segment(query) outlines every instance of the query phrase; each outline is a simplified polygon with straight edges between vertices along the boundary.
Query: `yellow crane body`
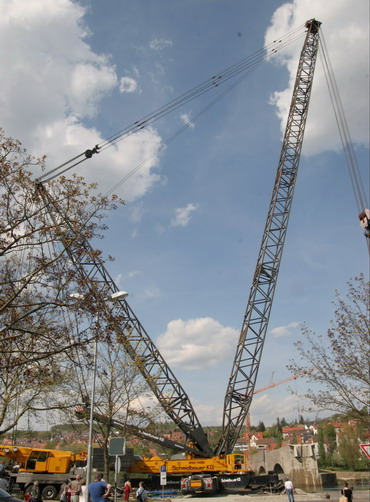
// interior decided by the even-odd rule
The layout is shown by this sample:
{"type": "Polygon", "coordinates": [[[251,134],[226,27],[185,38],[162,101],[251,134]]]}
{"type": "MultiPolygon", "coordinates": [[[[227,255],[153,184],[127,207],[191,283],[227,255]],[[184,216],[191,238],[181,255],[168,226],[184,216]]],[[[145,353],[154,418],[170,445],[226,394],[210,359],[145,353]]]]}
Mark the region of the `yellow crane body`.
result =
{"type": "Polygon", "coordinates": [[[217,456],[209,458],[195,458],[190,455],[183,459],[173,459],[165,460],[157,456],[136,461],[128,470],[130,472],[149,474],[158,474],[164,465],[168,474],[178,474],[207,473],[248,473],[252,470],[246,466],[246,458],[244,454],[228,454],[230,455],[217,456]]]}
{"type": "Polygon", "coordinates": [[[0,445],[0,456],[8,458],[16,462],[21,466],[18,472],[49,473],[68,473],[70,470],[72,465],[77,461],[85,461],[87,454],[86,452],[75,453],[70,451],[36,448],[21,446],[16,446],[0,445]]]}

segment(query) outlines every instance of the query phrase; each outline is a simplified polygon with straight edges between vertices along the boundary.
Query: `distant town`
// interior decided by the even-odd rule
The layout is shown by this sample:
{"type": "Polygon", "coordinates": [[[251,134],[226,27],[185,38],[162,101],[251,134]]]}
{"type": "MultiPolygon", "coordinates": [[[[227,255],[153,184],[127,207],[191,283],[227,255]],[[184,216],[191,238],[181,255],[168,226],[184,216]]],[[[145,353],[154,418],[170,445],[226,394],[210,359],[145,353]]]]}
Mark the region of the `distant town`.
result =
{"type": "MultiPolygon", "coordinates": [[[[262,421],[256,426],[246,426],[243,435],[236,441],[235,451],[244,452],[262,450],[270,451],[287,445],[315,443],[319,443],[319,427],[324,428],[328,434],[324,438],[325,450],[330,451],[332,441],[339,445],[343,436],[348,434],[349,429],[355,432],[357,428],[357,420],[319,422],[319,424],[307,423],[299,423],[287,424],[285,420],[278,420],[272,427],[265,427],[262,421]]],[[[4,435],[1,442],[5,445],[13,445],[28,446],[35,448],[73,449],[74,452],[85,449],[88,442],[88,433],[81,426],[72,425],[55,425],[48,431],[24,431],[18,430],[16,436],[10,434],[4,435]]],[[[130,436],[128,440],[135,451],[151,456],[159,455],[163,452],[157,446],[153,447],[148,441],[130,436]]],[[[161,424],[154,432],[179,443],[186,444],[186,436],[182,431],[176,430],[174,424],[161,424]]],[[[205,427],[211,445],[217,442],[222,428],[218,426],[205,427]]],[[[98,432],[94,437],[96,445],[102,444],[104,438],[98,432]]]]}

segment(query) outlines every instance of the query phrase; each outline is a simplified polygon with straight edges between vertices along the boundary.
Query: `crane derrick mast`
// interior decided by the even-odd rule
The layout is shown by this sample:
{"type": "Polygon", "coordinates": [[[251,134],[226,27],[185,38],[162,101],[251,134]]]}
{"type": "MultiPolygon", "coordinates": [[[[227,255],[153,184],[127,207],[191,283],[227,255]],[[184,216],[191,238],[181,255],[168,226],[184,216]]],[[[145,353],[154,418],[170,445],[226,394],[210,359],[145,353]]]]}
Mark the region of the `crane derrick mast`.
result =
{"type": "Polygon", "coordinates": [[[233,450],[251,403],[259,367],[279,271],[282,253],[286,234],[300,157],[318,49],[320,22],[313,19],[305,23],[308,30],[300,56],[294,88],[271,200],[249,297],[224,402],[223,426],[221,438],[215,450],[215,454],[229,453],[233,450]]]}
{"type": "Polygon", "coordinates": [[[77,271],[80,281],[88,287],[91,294],[99,304],[99,315],[104,318],[119,340],[140,371],[164,410],[185,434],[199,453],[205,457],[213,457],[213,452],[210,446],[206,435],[193,408],[188,396],[125,299],[116,299],[113,307],[109,307],[96,296],[95,291],[113,294],[120,290],[108,272],[103,262],[87,240],[76,235],[75,229],[67,214],[48,192],[42,183],[37,183],[37,191],[50,216],[60,229],[60,240],[71,262],[77,271]]]}

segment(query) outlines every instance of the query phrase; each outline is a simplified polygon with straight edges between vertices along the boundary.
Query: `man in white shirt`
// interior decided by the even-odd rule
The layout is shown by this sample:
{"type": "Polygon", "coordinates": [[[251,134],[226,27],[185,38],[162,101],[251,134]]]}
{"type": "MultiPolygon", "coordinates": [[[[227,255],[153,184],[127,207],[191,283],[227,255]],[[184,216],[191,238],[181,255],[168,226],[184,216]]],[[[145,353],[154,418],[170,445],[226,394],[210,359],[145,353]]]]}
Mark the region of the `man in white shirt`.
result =
{"type": "Polygon", "coordinates": [[[288,480],[286,480],[284,486],[285,484],[285,490],[288,496],[288,502],[295,502],[293,493],[294,487],[292,481],[288,480]]]}

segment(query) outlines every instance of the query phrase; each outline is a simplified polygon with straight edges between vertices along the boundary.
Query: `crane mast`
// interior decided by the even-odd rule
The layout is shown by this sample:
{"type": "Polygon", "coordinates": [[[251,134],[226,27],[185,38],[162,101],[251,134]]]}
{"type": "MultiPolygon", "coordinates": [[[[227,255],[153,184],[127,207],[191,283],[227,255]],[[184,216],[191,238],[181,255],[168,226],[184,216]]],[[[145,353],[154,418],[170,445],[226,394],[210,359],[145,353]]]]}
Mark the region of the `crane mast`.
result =
{"type": "Polygon", "coordinates": [[[73,224],[70,220],[67,213],[50,194],[42,183],[38,181],[37,192],[55,225],[60,228],[60,240],[70,261],[77,271],[79,282],[88,288],[98,307],[100,316],[106,320],[109,329],[116,333],[117,338],[136,365],[148,384],[164,410],[194,445],[195,450],[203,457],[213,457],[213,452],[188,396],[125,299],[116,299],[113,306],[108,307],[104,301],[99,300],[99,294],[105,296],[116,293],[119,289],[110,275],[99,255],[87,240],[81,237],[73,224]]]}
{"type": "Polygon", "coordinates": [[[231,453],[234,447],[250,407],[260,363],[277,280],[288,223],[301,152],[316,60],[318,51],[320,22],[314,19],[306,22],[307,33],[301,53],[286,127],[271,200],[251,289],[238,343],[235,357],[225,396],[224,404],[222,436],[214,452],[218,455],[231,453]]]}

